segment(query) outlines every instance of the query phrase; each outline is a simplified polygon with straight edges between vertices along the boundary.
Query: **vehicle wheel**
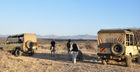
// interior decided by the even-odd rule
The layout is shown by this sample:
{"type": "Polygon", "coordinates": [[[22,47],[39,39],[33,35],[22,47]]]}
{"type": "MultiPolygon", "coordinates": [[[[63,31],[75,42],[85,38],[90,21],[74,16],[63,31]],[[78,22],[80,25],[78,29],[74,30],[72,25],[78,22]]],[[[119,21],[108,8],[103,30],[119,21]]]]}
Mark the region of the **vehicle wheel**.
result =
{"type": "Polygon", "coordinates": [[[135,57],[135,62],[139,64],[140,64],[140,57],[139,55],[136,59],[135,57]]]}
{"type": "Polygon", "coordinates": [[[32,50],[28,52],[29,57],[30,56],[33,56],[34,54],[34,50],[32,50]]]}
{"type": "Polygon", "coordinates": [[[102,60],[102,63],[103,65],[107,65],[107,61],[106,60],[102,60]]]}
{"type": "Polygon", "coordinates": [[[132,58],[130,56],[126,56],[125,61],[127,67],[131,67],[132,63],[132,58]]]}
{"type": "Polygon", "coordinates": [[[112,45],[111,50],[112,54],[119,56],[122,56],[120,55],[124,54],[125,50],[125,48],[123,44],[119,43],[116,43],[112,45]]]}
{"type": "Polygon", "coordinates": [[[15,52],[15,56],[17,56],[17,57],[22,55],[22,53],[20,49],[16,49],[15,52]]]}

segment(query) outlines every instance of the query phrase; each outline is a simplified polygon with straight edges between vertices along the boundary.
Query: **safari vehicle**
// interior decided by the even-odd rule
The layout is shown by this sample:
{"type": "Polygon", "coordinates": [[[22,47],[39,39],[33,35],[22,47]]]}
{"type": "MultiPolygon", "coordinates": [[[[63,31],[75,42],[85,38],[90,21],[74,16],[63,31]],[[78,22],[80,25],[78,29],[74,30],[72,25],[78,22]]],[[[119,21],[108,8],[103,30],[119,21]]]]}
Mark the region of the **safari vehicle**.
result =
{"type": "Polygon", "coordinates": [[[4,44],[2,48],[4,51],[8,51],[15,55],[15,56],[19,56],[23,54],[21,53],[24,53],[30,55],[30,56],[34,54],[34,51],[37,47],[37,41],[36,34],[21,34],[17,35],[13,35],[9,36],[8,37],[5,44],[4,44]]]}
{"type": "Polygon", "coordinates": [[[132,60],[135,60],[138,56],[139,58],[140,40],[140,30],[128,29],[118,29],[114,30],[100,30],[98,33],[98,51],[97,55],[102,59],[102,63],[105,64],[106,64],[110,61],[108,60],[114,60],[118,62],[123,62],[121,61],[125,62],[126,66],[131,66],[132,62],[132,60]]]}

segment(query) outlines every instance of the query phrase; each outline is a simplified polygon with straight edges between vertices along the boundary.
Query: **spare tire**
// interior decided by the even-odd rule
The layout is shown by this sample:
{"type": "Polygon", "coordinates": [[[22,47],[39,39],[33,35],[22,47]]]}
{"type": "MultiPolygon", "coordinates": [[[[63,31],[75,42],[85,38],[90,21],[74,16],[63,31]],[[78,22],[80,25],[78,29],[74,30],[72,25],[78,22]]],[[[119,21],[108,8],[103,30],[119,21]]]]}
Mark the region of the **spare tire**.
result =
{"type": "Polygon", "coordinates": [[[27,48],[31,48],[35,45],[34,44],[33,42],[29,40],[30,41],[28,41],[25,43],[27,48]]]}
{"type": "Polygon", "coordinates": [[[123,55],[125,51],[125,48],[123,44],[121,43],[114,43],[111,48],[112,55],[113,54],[119,56],[123,55]]]}

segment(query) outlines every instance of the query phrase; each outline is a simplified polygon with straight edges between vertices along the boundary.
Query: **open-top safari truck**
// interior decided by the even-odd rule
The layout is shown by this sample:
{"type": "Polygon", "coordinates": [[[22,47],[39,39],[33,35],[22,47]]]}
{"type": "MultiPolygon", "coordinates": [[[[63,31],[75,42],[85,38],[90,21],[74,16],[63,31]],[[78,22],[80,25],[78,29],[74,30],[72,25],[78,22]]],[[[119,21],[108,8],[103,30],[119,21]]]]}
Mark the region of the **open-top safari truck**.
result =
{"type": "Polygon", "coordinates": [[[11,52],[13,54],[16,56],[19,56],[23,53],[25,53],[31,56],[32,55],[34,54],[34,49],[38,48],[37,47],[37,41],[36,34],[17,34],[19,35],[14,35],[8,36],[6,41],[4,45],[2,46],[2,50],[11,52]]]}
{"type": "Polygon", "coordinates": [[[124,61],[126,64],[126,66],[131,66],[132,60],[137,59],[135,58],[139,57],[140,41],[140,30],[128,29],[118,29],[114,30],[100,30],[98,33],[98,49],[99,47],[97,55],[102,59],[102,63],[104,64],[108,64],[106,63],[110,60],[114,60],[118,62],[124,61]]]}

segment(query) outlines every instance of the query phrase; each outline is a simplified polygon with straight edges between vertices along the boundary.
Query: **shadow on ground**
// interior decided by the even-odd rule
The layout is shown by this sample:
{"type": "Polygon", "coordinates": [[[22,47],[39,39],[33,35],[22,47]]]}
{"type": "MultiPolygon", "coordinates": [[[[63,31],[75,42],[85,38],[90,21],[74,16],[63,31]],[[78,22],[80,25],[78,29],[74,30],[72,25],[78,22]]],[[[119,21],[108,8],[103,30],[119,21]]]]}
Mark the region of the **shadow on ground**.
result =
{"type": "MultiPolygon", "coordinates": [[[[70,55],[64,54],[55,54],[55,56],[51,56],[51,54],[49,53],[36,53],[32,56],[30,57],[41,59],[51,60],[58,61],[67,62],[71,62],[71,59],[72,55],[68,56],[70,55]]],[[[91,56],[85,54],[83,55],[84,59],[83,61],[77,61],[83,63],[87,63],[100,64],[100,63],[95,60],[98,60],[98,58],[96,54],[91,55],[91,56]]]]}
{"type": "MultiPolygon", "coordinates": [[[[50,60],[64,62],[71,62],[71,56],[72,58],[71,54],[69,57],[67,54],[55,54],[55,56],[51,56],[51,54],[49,53],[36,53],[32,56],[30,57],[41,59],[50,60]]],[[[85,60],[80,61],[76,61],[82,63],[96,64],[102,64],[101,60],[100,60],[96,54],[87,55],[85,54],[83,55],[84,59],[85,60]]],[[[108,63],[108,65],[115,65],[119,66],[123,66],[125,65],[118,64],[114,63],[116,64],[112,63],[108,63]]]]}

